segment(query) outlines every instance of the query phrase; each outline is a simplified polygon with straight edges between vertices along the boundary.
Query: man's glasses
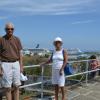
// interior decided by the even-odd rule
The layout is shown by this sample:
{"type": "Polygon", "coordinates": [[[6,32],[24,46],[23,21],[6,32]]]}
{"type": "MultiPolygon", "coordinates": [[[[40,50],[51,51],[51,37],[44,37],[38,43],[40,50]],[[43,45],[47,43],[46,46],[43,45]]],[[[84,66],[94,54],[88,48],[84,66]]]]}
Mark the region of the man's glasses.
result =
{"type": "Polygon", "coordinates": [[[6,31],[12,30],[13,32],[14,28],[5,28],[6,31]]]}

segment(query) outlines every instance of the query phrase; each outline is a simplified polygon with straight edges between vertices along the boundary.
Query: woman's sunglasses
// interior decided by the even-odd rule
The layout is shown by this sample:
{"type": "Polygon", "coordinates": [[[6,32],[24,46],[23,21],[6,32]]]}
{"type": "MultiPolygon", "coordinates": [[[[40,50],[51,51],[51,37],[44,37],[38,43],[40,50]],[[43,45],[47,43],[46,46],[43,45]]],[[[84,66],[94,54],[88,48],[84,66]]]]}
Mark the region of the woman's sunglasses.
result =
{"type": "Polygon", "coordinates": [[[56,42],[54,42],[54,45],[61,44],[63,43],[59,41],[56,42]]]}

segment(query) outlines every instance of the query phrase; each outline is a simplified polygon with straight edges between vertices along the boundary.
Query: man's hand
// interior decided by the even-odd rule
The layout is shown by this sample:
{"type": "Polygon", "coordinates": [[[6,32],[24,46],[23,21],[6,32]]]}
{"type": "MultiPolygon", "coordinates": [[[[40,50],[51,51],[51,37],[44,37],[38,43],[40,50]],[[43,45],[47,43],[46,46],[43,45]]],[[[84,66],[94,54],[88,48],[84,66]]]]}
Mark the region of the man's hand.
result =
{"type": "Polygon", "coordinates": [[[0,77],[4,76],[3,75],[3,70],[1,66],[0,67],[0,77]]]}
{"type": "Polygon", "coordinates": [[[23,73],[23,67],[20,67],[20,73],[23,73]]]}

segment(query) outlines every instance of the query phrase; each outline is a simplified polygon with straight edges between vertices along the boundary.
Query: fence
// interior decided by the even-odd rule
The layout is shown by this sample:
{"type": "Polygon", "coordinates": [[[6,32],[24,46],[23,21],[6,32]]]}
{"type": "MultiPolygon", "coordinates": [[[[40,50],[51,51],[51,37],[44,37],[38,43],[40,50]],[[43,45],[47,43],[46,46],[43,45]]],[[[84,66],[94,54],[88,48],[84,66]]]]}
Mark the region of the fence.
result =
{"type": "MultiPolygon", "coordinates": [[[[51,93],[53,96],[53,91],[52,93],[53,89],[51,83],[51,71],[52,73],[51,69],[51,65],[52,64],[48,65],[44,67],[40,67],[40,65],[25,66],[26,74],[29,74],[30,73],[26,71],[29,69],[31,69],[31,71],[35,71],[32,73],[37,73],[32,75],[28,75],[29,79],[26,83],[26,84],[20,87],[21,90],[23,88],[27,91],[37,92],[41,94],[37,96],[41,98],[41,99],[38,100],[44,100],[44,93],[48,93],[47,94],[51,93]],[[37,74],[38,74],[39,75],[35,75],[37,74]],[[34,82],[36,83],[33,83],[34,82]],[[52,87],[49,87],[50,86],[52,87]]],[[[71,64],[75,70],[75,71],[74,75],[71,75],[64,77],[68,80],[69,77],[69,80],[75,79],[74,80],[75,83],[76,81],[76,84],[82,81],[83,79],[85,82],[87,86],[88,84],[89,73],[96,72],[94,71],[98,71],[100,70],[99,68],[95,70],[89,70],[89,60],[81,60],[79,61],[70,61],[69,64],[71,64]]],[[[67,84],[68,82],[67,80],[66,84],[69,85],[67,84]]],[[[74,85],[72,84],[73,82],[70,84],[74,85]]]]}

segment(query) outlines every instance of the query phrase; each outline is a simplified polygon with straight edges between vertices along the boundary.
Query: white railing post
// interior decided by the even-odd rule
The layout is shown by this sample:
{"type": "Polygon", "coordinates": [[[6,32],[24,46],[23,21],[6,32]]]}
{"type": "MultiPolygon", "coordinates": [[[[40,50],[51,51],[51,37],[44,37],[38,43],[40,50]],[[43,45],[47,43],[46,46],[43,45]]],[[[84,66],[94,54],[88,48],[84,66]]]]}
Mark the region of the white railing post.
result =
{"type": "Polygon", "coordinates": [[[41,100],[43,100],[43,86],[44,82],[43,78],[44,74],[44,66],[42,66],[41,77],[41,83],[42,81],[41,86],[41,100]]]}
{"type": "Polygon", "coordinates": [[[86,64],[86,73],[87,71],[86,76],[86,87],[88,84],[88,75],[89,63],[87,59],[86,64]]]}

